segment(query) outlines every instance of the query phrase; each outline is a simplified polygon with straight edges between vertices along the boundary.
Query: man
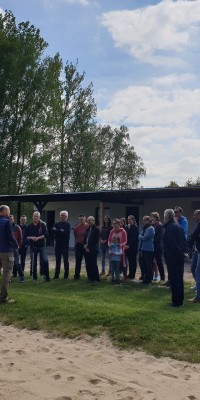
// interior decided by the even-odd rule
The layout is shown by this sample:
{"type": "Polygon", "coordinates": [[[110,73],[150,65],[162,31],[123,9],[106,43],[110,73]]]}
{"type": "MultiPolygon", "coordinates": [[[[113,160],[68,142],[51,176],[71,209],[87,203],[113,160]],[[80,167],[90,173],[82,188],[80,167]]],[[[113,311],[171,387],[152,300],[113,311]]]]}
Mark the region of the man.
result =
{"type": "Polygon", "coordinates": [[[85,258],[84,240],[86,231],[89,227],[90,226],[86,223],[86,219],[85,215],[81,214],[78,216],[79,220],[79,224],[76,225],[74,229],[75,245],[75,270],[74,279],[77,280],[80,278],[81,264],[83,259],[83,255],[85,258]]]}
{"type": "Polygon", "coordinates": [[[26,241],[25,238],[25,231],[27,227],[27,219],[26,215],[22,215],[20,218],[20,223],[19,225],[22,231],[22,243],[21,247],[19,251],[21,261],[21,265],[23,272],[25,269],[25,264],[26,256],[28,245],[27,239],[26,241]]]}
{"type": "Polygon", "coordinates": [[[86,269],[88,278],[91,283],[95,285],[100,279],[99,278],[99,274],[97,262],[97,257],[99,249],[100,232],[99,228],[95,225],[95,220],[93,216],[89,216],[87,219],[88,226],[89,226],[87,230],[86,231],[84,243],[86,262],[86,269]]]}
{"type": "Polygon", "coordinates": [[[194,219],[197,224],[197,225],[194,231],[190,237],[189,246],[192,247],[195,243],[196,253],[195,251],[195,256],[193,260],[193,264],[195,262],[196,265],[194,267],[194,272],[196,284],[196,296],[193,298],[189,300],[193,302],[194,303],[199,303],[200,301],[200,210],[195,210],[193,216],[194,219]]]}
{"type": "Polygon", "coordinates": [[[168,271],[168,275],[171,287],[172,295],[172,304],[169,304],[173,307],[180,307],[183,305],[184,295],[184,283],[183,279],[184,269],[184,257],[186,250],[186,240],[184,232],[182,228],[175,220],[175,212],[171,209],[166,209],[164,213],[164,226],[165,230],[163,238],[164,254],[167,266],[168,271]]]}
{"type": "Polygon", "coordinates": [[[15,301],[8,298],[8,287],[13,267],[14,263],[13,249],[18,248],[17,242],[13,236],[12,230],[9,218],[10,212],[9,207],[5,205],[1,205],[0,208],[0,264],[3,268],[3,274],[1,282],[0,303],[6,304],[7,303],[11,303],[15,301]]]}
{"type": "Polygon", "coordinates": [[[126,227],[127,237],[127,242],[125,246],[125,253],[127,257],[129,266],[129,275],[126,277],[129,279],[135,279],[135,277],[137,266],[137,259],[138,245],[138,241],[139,231],[136,223],[135,218],[133,215],[129,215],[127,220],[128,224],[127,229],[126,227]]]}
{"type": "Polygon", "coordinates": [[[188,231],[188,221],[186,217],[184,216],[183,215],[183,209],[181,207],[177,206],[176,205],[174,209],[175,217],[175,218],[184,231],[186,239],[187,239],[188,231]]]}
{"type": "Polygon", "coordinates": [[[10,215],[10,220],[12,228],[14,238],[15,238],[18,244],[18,248],[13,249],[14,257],[14,258],[13,277],[17,277],[17,273],[18,273],[20,280],[21,283],[25,282],[24,281],[24,273],[21,266],[19,256],[19,252],[21,248],[22,244],[22,232],[20,227],[15,223],[13,215],[10,215]]]}
{"type": "Polygon", "coordinates": [[[31,265],[33,280],[37,282],[37,255],[40,254],[40,275],[43,275],[45,277],[46,281],[50,281],[49,272],[49,266],[45,243],[45,239],[48,235],[48,231],[46,225],[40,218],[40,214],[37,210],[33,214],[32,223],[27,226],[25,233],[25,240],[29,241],[30,247],[31,265]]]}
{"type": "Polygon", "coordinates": [[[53,234],[55,239],[55,252],[56,262],[54,278],[52,279],[58,279],[59,277],[61,266],[61,259],[63,255],[64,265],[64,279],[68,279],[69,273],[69,262],[68,258],[69,248],[69,243],[71,227],[70,223],[66,220],[68,220],[68,212],[66,211],[61,211],[60,214],[60,221],[55,223],[53,228],[52,229],[53,234]]]}

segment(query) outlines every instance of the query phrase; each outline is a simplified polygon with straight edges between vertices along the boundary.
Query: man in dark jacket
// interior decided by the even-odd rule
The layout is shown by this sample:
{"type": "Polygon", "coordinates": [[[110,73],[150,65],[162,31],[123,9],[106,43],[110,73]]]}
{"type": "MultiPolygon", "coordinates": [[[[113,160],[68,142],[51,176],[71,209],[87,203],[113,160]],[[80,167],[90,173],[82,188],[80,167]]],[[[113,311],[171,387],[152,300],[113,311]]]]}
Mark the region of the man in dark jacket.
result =
{"type": "Polygon", "coordinates": [[[69,273],[69,262],[68,258],[69,248],[69,243],[71,227],[70,223],[66,220],[68,220],[68,212],[66,211],[61,211],[60,214],[60,221],[55,223],[53,229],[52,227],[52,232],[54,236],[55,240],[55,251],[56,263],[55,270],[54,279],[58,279],[59,277],[61,265],[61,258],[63,255],[64,265],[64,279],[68,279],[69,273]]]}
{"type": "Polygon", "coordinates": [[[165,224],[164,226],[165,230],[163,238],[164,254],[167,266],[168,271],[168,275],[171,287],[172,295],[172,307],[179,307],[183,305],[184,295],[184,283],[183,279],[184,269],[184,257],[186,250],[186,240],[185,236],[184,231],[180,225],[175,221],[175,212],[171,209],[167,209],[164,213],[164,220],[165,224]]]}
{"type": "Polygon", "coordinates": [[[99,281],[99,274],[97,262],[97,257],[99,249],[100,232],[99,228],[95,225],[95,220],[93,216],[89,216],[87,219],[87,224],[88,222],[89,227],[86,232],[85,237],[84,246],[85,250],[86,264],[86,268],[88,279],[94,284],[99,281]]]}
{"type": "Polygon", "coordinates": [[[19,248],[17,242],[13,236],[10,220],[9,219],[10,211],[9,207],[5,205],[1,205],[0,208],[0,264],[3,268],[3,274],[1,284],[0,303],[10,303],[15,301],[8,298],[8,287],[14,263],[13,249],[19,248]]]}
{"type": "Polygon", "coordinates": [[[28,225],[25,231],[25,240],[29,241],[30,246],[31,264],[33,280],[37,282],[37,255],[40,254],[40,275],[45,277],[46,281],[50,281],[49,272],[49,264],[45,244],[45,240],[48,235],[48,231],[45,222],[41,221],[39,211],[34,211],[33,216],[32,223],[28,225]]]}
{"type": "Polygon", "coordinates": [[[133,215],[129,215],[127,220],[128,222],[128,226],[126,227],[127,237],[127,243],[125,247],[125,253],[127,257],[128,261],[129,269],[129,275],[126,277],[129,279],[135,279],[135,277],[137,266],[137,259],[138,245],[138,241],[139,231],[136,223],[135,218],[133,215]]]}

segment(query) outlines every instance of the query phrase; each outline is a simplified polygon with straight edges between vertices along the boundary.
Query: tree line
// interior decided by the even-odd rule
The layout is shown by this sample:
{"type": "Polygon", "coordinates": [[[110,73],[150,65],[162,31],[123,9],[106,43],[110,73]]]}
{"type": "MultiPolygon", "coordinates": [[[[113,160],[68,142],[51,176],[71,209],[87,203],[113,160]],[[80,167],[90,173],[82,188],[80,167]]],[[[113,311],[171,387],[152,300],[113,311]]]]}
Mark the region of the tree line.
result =
{"type": "Polygon", "coordinates": [[[16,20],[11,11],[6,11],[4,15],[0,13],[0,166],[0,177],[1,183],[0,194],[10,194],[79,191],[89,191],[105,189],[124,189],[136,187],[139,183],[140,176],[145,175],[145,168],[142,160],[136,153],[134,148],[130,143],[128,128],[124,126],[118,128],[108,125],[102,126],[96,123],[97,108],[93,95],[93,83],[85,85],[85,72],[80,72],[78,62],[63,61],[58,53],[53,57],[45,55],[48,45],[40,35],[40,31],[28,22],[22,22],[17,25],[16,20]]]}

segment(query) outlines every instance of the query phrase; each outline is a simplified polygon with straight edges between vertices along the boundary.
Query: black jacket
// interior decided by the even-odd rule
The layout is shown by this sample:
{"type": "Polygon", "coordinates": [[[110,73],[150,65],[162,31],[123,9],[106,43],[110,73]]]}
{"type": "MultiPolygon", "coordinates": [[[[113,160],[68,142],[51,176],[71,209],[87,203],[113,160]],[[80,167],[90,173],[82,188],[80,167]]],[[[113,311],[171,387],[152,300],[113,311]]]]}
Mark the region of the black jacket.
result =
{"type": "Polygon", "coordinates": [[[129,251],[131,250],[135,252],[139,251],[138,250],[138,241],[139,231],[138,227],[134,224],[133,224],[128,227],[126,227],[127,237],[127,244],[129,247],[129,251]]]}
{"type": "Polygon", "coordinates": [[[183,228],[176,222],[173,220],[169,220],[164,226],[165,229],[163,238],[164,254],[166,260],[169,260],[178,258],[183,257],[185,252],[186,252],[186,240],[183,228]]]}
{"type": "Polygon", "coordinates": [[[84,243],[86,244],[90,251],[97,251],[98,253],[99,248],[100,232],[99,228],[95,225],[94,224],[91,228],[89,227],[86,231],[84,243]]]}

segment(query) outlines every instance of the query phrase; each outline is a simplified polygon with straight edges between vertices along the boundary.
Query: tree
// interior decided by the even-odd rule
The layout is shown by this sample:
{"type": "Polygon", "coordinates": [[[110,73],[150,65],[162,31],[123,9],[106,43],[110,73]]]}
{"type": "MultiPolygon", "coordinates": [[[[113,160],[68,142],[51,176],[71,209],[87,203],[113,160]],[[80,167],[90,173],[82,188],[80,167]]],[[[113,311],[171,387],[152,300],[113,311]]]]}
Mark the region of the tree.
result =
{"type": "Polygon", "coordinates": [[[195,179],[197,180],[192,180],[192,178],[189,178],[186,182],[184,186],[189,187],[200,186],[200,176],[195,179]]]}
{"type": "Polygon", "coordinates": [[[127,127],[123,126],[119,128],[113,128],[108,125],[103,127],[102,128],[102,136],[104,139],[104,147],[103,166],[102,187],[112,189],[126,189],[136,187],[139,183],[139,178],[147,173],[141,158],[136,154],[134,147],[129,144],[130,139],[127,127]]]}
{"type": "MultiPolygon", "coordinates": [[[[96,114],[96,106],[93,97],[93,90],[92,83],[84,87],[85,73],[78,73],[78,60],[75,64],[67,62],[64,71],[65,79],[60,84],[60,94],[57,103],[56,115],[57,114],[55,130],[53,159],[50,170],[51,180],[54,190],[62,192],[68,190],[76,191],[79,190],[86,190],[87,185],[82,178],[85,171],[85,162],[89,166],[90,153],[89,149],[92,147],[93,139],[91,126],[94,127],[94,118],[96,114]]],[[[87,172],[90,173],[91,166],[87,172]]]]}
{"type": "Polygon", "coordinates": [[[165,186],[168,188],[173,187],[178,187],[180,186],[176,183],[178,182],[172,181],[170,181],[169,185],[165,186]]]}
{"type": "Polygon", "coordinates": [[[40,37],[40,32],[28,22],[22,22],[17,27],[14,15],[10,12],[6,12],[4,16],[0,14],[0,161],[1,165],[0,178],[2,183],[1,188],[1,193],[18,193],[25,192],[30,186],[32,191],[37,191],[38,183],[41,189],[41,183],[45,183],[48,160],[48,153],[47,149],[51,139],[50,128],[49,124],[50,120],[49,115],[51,110],[50,103],[50,97],[54,97],[55,85],[55,81],[52,77],[54,69],[60,70],[60,62],[58,56],[53,59],[49,57],[42,59],[43,53],[48,44],[40,37]],[[37,182],[34,180],[37,175],[37,182]]]}

